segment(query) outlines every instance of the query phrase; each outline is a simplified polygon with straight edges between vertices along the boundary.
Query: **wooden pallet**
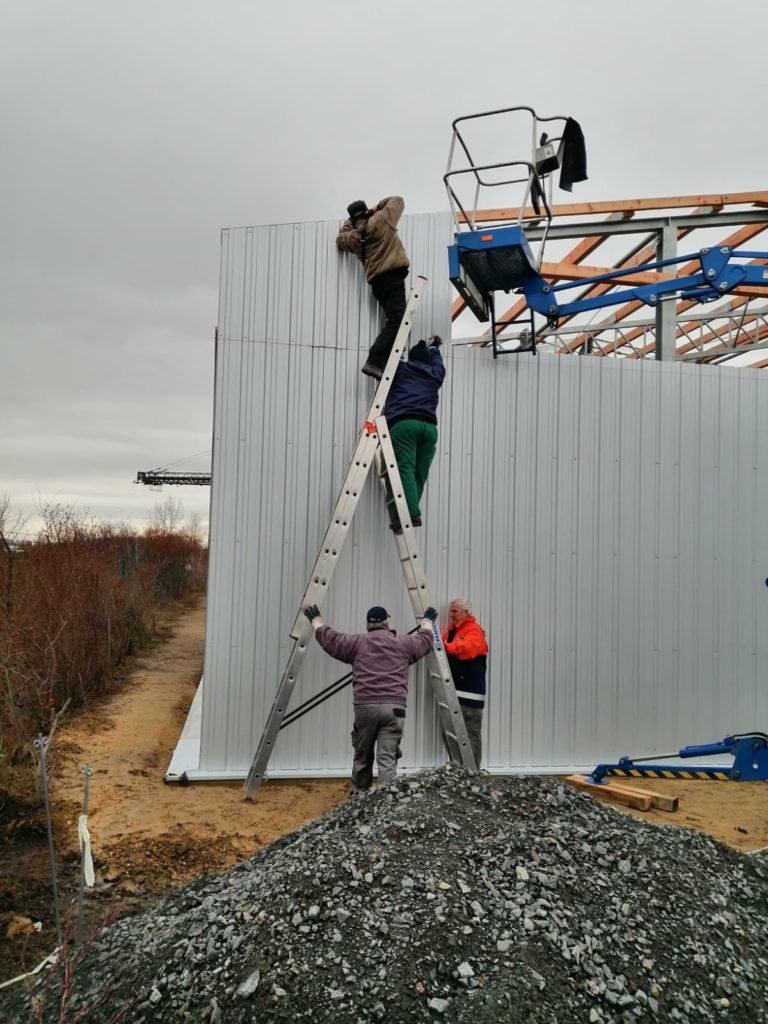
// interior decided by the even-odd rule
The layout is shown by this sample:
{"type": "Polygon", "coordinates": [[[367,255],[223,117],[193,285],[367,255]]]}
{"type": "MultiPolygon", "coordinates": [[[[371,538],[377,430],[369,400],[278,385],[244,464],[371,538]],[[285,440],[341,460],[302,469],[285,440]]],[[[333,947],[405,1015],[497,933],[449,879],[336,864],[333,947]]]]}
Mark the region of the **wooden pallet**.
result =
{"type": "Polygon", "coordinates": [[[572,775],[565,778],[566,783],[577,789],[616,801],[640,810],[648,810],[652,807],[674,813],[678,807],[678,797],[665,794],[645,789],[641,790],[619,785],[612,782],[601,784],[589,782],[587,777],[582,775],[572,775]]]}

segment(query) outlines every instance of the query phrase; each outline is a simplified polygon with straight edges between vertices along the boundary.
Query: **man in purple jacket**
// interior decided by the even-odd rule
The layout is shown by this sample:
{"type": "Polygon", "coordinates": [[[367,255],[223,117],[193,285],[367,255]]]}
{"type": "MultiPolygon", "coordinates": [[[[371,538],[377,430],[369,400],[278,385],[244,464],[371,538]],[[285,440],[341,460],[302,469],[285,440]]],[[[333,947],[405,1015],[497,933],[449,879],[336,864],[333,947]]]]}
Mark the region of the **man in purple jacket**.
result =
{"type": "Polygon", "coordinates": [[[302,610],[311,623],[320,646],[333,658],[352,665],[353,685],[354,723],[352,734],[354,753],[351,783],[354,792],[370,789],[375,753],[380,785],[395,779],[406,713],[409,667],[427,654],[434,644],[433,625],[437,617],[437,610],[428,606],[416,634],[399,634],[389,628],[389,614],[382,606],[374,606],[367,613],[367,632],[360,634],[341,633],[324,624],[317,605],[309,605],[302,610]]]}

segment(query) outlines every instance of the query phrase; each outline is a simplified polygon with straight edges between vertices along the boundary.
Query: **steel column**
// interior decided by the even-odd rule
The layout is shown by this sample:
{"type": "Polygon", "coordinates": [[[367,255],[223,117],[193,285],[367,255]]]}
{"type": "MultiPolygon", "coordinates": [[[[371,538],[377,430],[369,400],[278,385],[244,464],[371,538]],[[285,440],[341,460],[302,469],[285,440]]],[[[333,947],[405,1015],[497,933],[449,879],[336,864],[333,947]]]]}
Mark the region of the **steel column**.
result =
{"type": "MultiPolygon", "coordinates": [[[[677,299],[675,295],[670,298],[659,302],[656,311],[655,321],[656,329],[655,359],[663,361],[674,361],[676,357],[676,334],[677,326],[676,313],[677,299]]],[[[675,259],[677,255],[677,230],[670,217],[669,223],[662,228],[659,233],[657,247],[657,260],[675,259]]]]}

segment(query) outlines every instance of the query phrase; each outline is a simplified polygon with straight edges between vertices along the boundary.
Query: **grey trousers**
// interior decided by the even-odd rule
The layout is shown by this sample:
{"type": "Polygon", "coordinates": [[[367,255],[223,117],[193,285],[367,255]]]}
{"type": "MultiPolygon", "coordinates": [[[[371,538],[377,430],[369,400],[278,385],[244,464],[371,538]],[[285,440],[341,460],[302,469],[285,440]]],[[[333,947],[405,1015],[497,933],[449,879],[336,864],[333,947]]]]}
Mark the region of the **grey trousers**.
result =
{"type": "Polygon", "coordinates": [[[355,714],[352,735],[354,754],[351,782],[354,792],[370,789],[373,773],[374,754],[378,765],[378,780],[380,785],[395,779],[397,762],[401,754],[400,745],[405,723],[405,706],[389,704],[354,705],[355,714]]]}
{"type": "Polygon", "coordinates": [[[476,768],[480,769],[482,757],[482,730],[483,708],[472,708],[461,705],[461,708],[466,728],[471,749],[474,757],[476,768]]]}
{"type": "MultiPolygon", "coordinates": [[[[471,708],[460,704],[470,746],[472,750],[477,771],[480,770],[482,755],[482,730],[483,708],[471,708]]],[[[443,744],[450,757],[450,751],[443,733],[443,744]]]]}

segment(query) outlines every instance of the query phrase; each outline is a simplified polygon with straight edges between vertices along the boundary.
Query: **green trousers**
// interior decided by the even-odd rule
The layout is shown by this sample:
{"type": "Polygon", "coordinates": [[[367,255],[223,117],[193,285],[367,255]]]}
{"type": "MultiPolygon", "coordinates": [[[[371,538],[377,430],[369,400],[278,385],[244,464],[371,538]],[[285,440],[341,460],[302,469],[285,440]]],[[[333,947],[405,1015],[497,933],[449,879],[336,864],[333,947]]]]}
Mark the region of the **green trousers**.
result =
{"type": "Polygon", "coordinates": [[[438,436],[437,425],[416,420],[405,419],[397,422],[389,430],[403,486],[406,501],[412,519],[420,517],[420,501],[431,464],[435,454],[438,436]]]}

